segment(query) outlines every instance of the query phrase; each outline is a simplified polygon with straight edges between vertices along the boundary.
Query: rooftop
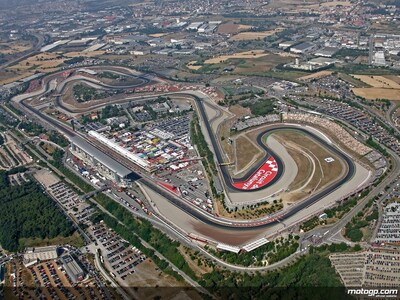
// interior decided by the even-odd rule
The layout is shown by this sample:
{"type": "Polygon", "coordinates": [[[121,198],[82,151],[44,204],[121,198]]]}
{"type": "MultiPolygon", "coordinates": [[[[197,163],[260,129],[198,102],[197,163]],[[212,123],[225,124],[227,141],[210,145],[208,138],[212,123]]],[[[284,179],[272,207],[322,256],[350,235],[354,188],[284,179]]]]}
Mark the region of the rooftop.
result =
{"type": "Polygon", "coordinates": [[[71,273],[78,277],[83,275],[83,273],[84,273],[82,269],[76,261],[72,256],[68,254],[69,255],[62,256],[61,259],[62,262],[65,267],[65,268],[69,269],[71,273]]]}
{"type": "Polygon", "coordinates": [[[246,245],[241,248],[247,252],[249,252],[268,243],[270,242],[265,238],[261,238],[246,245]]]}
{"type": "Polygon", "coordinates": [[[112,158],[102,152],[87,142],[82,138],[78,136],[73,136],[75,137],[71,137],[71,142],[81,149],[95,158],[109,169],[111,170],[123,178],[126,177],[132,173],[132,171],[125,167],[121,164],[112,158]]]}
{"type": "Polygon", "coordinates": [[[304,42],[300,44],[293,47],[292,48],[292,49],[301,50],[305,50],[314,46],[315,45],[309,42],[304,42]]]}
{"type": "Polygon", "coordinates": [[[231,252],[236,253],[236,254],[240,252],[240,248],[236,246],[233,246],[221,243],[218,243],[216,247],[217,249],[231,252]]]}

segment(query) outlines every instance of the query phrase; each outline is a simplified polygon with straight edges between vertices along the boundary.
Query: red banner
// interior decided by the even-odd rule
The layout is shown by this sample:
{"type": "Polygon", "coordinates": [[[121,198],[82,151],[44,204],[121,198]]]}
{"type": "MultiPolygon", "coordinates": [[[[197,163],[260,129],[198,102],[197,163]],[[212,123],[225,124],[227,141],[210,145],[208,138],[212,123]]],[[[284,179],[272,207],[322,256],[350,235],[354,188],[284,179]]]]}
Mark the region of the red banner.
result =
{"type": "Polygon", "coordinates": [[[160,182],[159,180],[158,184],[169,190],[174,193],[178,194],[178,191],[176,187],[163,182],[160,182]]]}
{"type": "Polygon", "coordinates": [[[278,167],[275,159],[271,156],[259,169],[250,176],[248,180],[240,182],[234,182],[233,185],[235,187],[242,190],[251,190],[263,187],[274,179],[278,172],[278,167]]]}

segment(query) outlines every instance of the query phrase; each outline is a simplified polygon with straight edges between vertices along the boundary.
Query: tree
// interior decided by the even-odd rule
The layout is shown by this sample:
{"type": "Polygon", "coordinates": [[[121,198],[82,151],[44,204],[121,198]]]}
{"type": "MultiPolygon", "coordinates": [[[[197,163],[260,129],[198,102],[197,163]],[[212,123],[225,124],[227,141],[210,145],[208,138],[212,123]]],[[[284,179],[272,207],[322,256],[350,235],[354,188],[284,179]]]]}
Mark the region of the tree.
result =
{"type": "Polygon", "coordinates": [[[7,179],[7,173],[3,171],[0,174],[0,209],[1,213],[0,224],[0,243],[6,250],[13,251],[21,250],[22,245],[20,241],[23,238],[53,238],[59,236],[69,236],[73,231],[71,224],[59,209],[55,206],[54,202],[43,193],[39,186],[33,180],[20,186],[11,186],[7,179]]]}

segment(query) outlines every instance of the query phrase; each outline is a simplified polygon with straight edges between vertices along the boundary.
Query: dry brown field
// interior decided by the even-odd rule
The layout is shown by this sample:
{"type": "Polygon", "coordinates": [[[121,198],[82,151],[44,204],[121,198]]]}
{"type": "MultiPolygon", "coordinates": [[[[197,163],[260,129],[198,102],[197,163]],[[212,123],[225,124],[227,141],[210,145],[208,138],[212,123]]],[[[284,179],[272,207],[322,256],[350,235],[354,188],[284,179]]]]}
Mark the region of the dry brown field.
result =
{"type": "Polygon", "coordinates": [[[193,65],[198,61],[192,61],[190,62],[186,65],[188,69],[193,70],[197,70],[201,68],[203,66],[201,65],[193,65]]]}
{"type": "Polygon", "coordinates": [[[230,22],[222,24],[218,27],[218,33],[229,34],[234,34],[240,32],[238,31],[248,30],[252,28],[253,27],[249,25],[237,24],[233,22],[230,22]]]}
{"type": "Polygon", "coordinates": [[[267,31],[255,32],[251,32],[249,31],[245,32],[241,32],[233,36],[228,40],[233,41],[241,41],[250,40],[261,39],[272,35],[283,30],[282,28],[278,28],[276,29],[267,31]]]}
{"type": "Polygon", "coordinates": [[[380,88],[396,89],[400,89],[400,77],[398,76],[382,76],[362,75],[351,75],[355,78],[358,79],[371,86],[371,87],[380,88]]]}
{"type": "Polygon", "coordinates": [[[245,136],[241,136],[236,139],[236,168],[237,170],[241,170],[247,166],[254,158],[260,158],[262,154],[262,153],[259,148],[254,145],[252,141],[251,141],[245,136]]]}
{"type": "Polygon", "coordinates": [[[105,54],[105,51],[99,50],[95,51],[84,52],[69,52],[64,54],[64,56],[69,58],[80,57],[97,57],[101,55],[105,54]]]}
{"type": "Polygon", "coordinates": [[[0,42],[0,54],[11,55],[23,52],[30,49],[32,46],[32,44],[28,42],[14,42],[8,43],[4,42],[0,42]]]}
{"type": "Polygon", "coordinates": [[[332,74],[332,71],[323,70],[309,75],[304,76],[299,78],[299,80],[309,80],[311,79],[324,77],[328,76],[332,74]]]}
{"type": "Polygon", "coordinates": [[[235,53],[231,55],[223,55],[209,59],[205,61],[205,64],[215,64],[223,62],[229,59],[237,59],[254,58],[258,58],[269,55],[267,52],[266,54],[264,50],[254,50],[250,51],[235,53]]]}
{"type": "Polygon", "coordinates": [[[377,88],[376,88],[353,88],[352,90],[355,95],[362,97],[369,100],[380,99],[385,99],[397,101],[400,101],[400,89],[377,88]]]}

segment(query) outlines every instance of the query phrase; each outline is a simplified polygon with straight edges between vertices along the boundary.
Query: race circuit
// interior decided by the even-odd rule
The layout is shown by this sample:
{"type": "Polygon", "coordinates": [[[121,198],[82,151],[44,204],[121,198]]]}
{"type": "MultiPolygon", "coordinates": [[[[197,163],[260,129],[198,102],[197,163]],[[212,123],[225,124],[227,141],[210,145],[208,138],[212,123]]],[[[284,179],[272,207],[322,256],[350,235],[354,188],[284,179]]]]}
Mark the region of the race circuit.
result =
{"type": "MultiPolygon", "coordinates": [[[[262,141],[264,136],[270,134],[275,130],[290,129],[299,131],[310,136],[339,157],[347,164],[347,173],[343,178],[319,192],[313,195],[296,205],[291,206],[288,210],[254,220],[232,220],[218,217],[202,211],[184,201],[162,187],[153,182],[146,176],[141,176],[140,182],[149,187],[164,197],[170,202],[195,218],[207,224],[228,229],[241,229],[245,230],[260,227],[267,227],[282,221],[294,215],[298,212],[308,207],[334,191],[347,182],[353,177],[355,170],[354,164],[350,158],[335,147],[329,144],[318,136],[304,128],[301,128],[296,126],[279,124],[276,127],[268,129],[258,135],[257,140],[258,145],[265,150],[265,156],[263,160],[249,171],[247,175],[242,178],[232,178],[229,173],[226,166],[219,166],[220,174],[228,188],[237,191],[243,190],[241,184],[246,184],[261,170],[264,172],[257,178],[253,180],[257,182],[261,177],[264,177],[262,187],[258,187],[250,186],[249,190],[255,190],[267,187],[278,181],[283,171],[283,164],[279,156],[270,149],[262,141]],[[272,162],[275,176],[263,176],[268,170],[263,169],[265,163],[270,164],[272,162]]],[[[196,103],[198,110],[203,120],[219,165],[224,161],[215,137],[208,122],[204,108],[203,99],[193,93],[187,92],[180,92],[178,93],[168,93],[164,96],[171,96],[176,95],[193,98],[196,103]]],[[[28,105],[22,100],[20,103],[25,109],[54,126],[58,130],[69,137],[74,136],[75,132],[34,108],[28,105]]],[[[64,105],[58,98],[55,104],[68,111],[70,109],[64,105]]],[[[138,100],[144,100],[140,98],[138,100]]]]}

